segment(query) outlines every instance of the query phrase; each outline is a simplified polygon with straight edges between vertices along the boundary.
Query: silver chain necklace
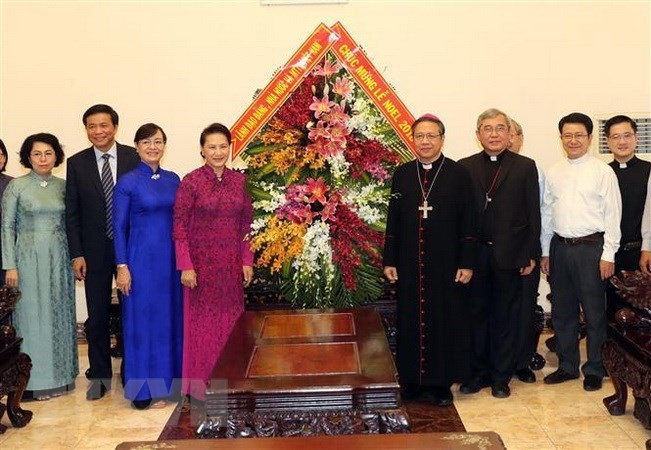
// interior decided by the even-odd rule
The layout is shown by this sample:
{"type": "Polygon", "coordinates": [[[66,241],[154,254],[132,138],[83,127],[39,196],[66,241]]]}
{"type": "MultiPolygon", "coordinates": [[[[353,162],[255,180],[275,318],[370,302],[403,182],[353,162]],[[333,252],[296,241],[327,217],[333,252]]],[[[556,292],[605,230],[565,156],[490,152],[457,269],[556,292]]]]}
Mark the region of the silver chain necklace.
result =
{"type": "Polygon", "coordinates": [[[419,185],[423,197],[423,201],[422,205],[417,209],[423,213],[422,218],[427,219],[428,217],[428,211],[432,211],[432,207],[428,205],[428,198],[430,194],[436,180],[443,166],[445,159],[443,155],[441,162],[435,174],[426,194],[422,181],[419,168],[417,162],[416,166],[419,185]]]}

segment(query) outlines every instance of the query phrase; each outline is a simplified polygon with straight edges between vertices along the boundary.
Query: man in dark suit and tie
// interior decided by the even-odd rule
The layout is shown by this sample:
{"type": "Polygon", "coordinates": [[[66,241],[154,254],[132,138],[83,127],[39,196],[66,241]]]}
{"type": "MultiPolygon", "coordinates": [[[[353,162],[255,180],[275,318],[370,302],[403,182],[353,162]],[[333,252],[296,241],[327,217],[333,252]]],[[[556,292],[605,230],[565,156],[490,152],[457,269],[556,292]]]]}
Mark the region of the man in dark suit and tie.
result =
{"type": "Polygon", "coordinates": [[[140,160],[134,148],[116,143],[115,138],[119,121],[118,114],[108,105],[99,104],[91,107],[83,114],[83,121],[89,140],[93,145],[69,158],[67,162],[66,197],[66,221],[69,250],[76,279],[84,281],[88,315],[88,352],[90,367],[89,377],[91,381],[86,398],[91,401],[102,398],[111,387],[112,370],[110,351],[109,314],[112,292],[112,281],[116,271],[114,254],[112,221],[113,189],[118,178],[136,167],[140,160]]]}
{"type": "Polygon", "coordinates": [[[521,277],[531,273],[540,255],[540,207],[538,177],[536,166],[533,160],[506,150],[510,140],[510,123],[505,113],[496,109],[489,109],[481,114],[477,121],[476,135],[483,148],[481,152],[458,161],[470,172],[476,204],[480,217],[480,243],[477,261],[471,285],[473,304],[470,316],[475,330],[473,357],[474,380],[461,386],[461,393],[474,393],[485,387],[491,386],[493,397],[504,398],[510,396],[509,382],[515,371],[517,321],[520,315],[521,301],[520,291],[521,277]]]}

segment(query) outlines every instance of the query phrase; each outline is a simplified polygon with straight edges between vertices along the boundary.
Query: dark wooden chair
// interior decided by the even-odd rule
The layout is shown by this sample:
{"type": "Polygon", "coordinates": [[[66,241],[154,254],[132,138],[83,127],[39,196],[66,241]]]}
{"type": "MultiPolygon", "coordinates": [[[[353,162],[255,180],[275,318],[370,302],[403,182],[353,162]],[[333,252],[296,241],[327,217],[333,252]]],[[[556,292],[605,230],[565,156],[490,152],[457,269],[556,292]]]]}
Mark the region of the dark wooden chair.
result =
{"type": "MultiPolygon", "coordinates": [[[[20,291],[3,285],[0,289],[0,420],[4,416],[5,410],[12,425],[17,428],[26,426],[31,420],[33,412],[21,409],[20,404],[26,386],[29,379],[32,366],[30,357],[21,351],[22,338],[18,337],[15,329],[11,323],[11,316],[17,302],[20,298],[20,291]],[[1,401],[5,395],[7,399],[5,406],[1,401]]],[[[0,435],[6,431],[7,426],[0,423],[0,435]]]]}
{"type": "MultiPolygon", "coordinates": [[[[604,404],[611,415],[625,415],[629,386],[632,391],[634,399],[633,416],[639,420],[646,429],[651,429],[651,278],[638,271],[632,272],[622,271],[621,275],[612,278],[611,282],[617,289],[617,294],[630,305],[616,312],[614,322],[608,325],[608,337],[603,348],[604,365],[611,379],[615,390],[614,394],[603,399],[604,404]]],[[[647,448],[651,448],[651,438],[646,443],[647,448]]]]}

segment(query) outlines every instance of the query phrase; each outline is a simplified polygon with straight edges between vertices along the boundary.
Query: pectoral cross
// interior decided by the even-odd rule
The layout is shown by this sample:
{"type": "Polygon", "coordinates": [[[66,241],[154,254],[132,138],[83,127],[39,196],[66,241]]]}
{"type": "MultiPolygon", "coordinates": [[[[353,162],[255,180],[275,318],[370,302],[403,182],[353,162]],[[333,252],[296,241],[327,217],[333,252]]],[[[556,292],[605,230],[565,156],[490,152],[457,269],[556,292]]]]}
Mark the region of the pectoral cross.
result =
{"type": "Polygon", "coordinates": [[[424,200],[422,206],[419,206],[418,209],[420,211],[423,213],[422,218],[427,219],[428,217],[428,211],[432,211],[433,208],[430,206],[428,206],[428,201],[426,200],[424,200]]]}
{"type": "Polygon", "coordinates": [[[486,193],[485,200],[485,207],[484,209],[486,210],[490,202],[492,202],[492,198],[487,194],[486,193]]]}

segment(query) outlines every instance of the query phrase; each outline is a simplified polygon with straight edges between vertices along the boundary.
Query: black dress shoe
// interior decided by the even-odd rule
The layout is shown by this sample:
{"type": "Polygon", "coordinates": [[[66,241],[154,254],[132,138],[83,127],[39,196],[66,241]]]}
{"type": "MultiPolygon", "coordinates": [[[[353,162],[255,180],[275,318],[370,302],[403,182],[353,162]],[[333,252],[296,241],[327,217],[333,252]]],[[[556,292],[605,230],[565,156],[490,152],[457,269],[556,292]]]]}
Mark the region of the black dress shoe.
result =
{"type": "Polygon", "coordinates": [[[449,406],[453,404],[453,396],[451,391],[449,387],[434,387],[432,391],[433,395],[431,401],[435,406],[449,406]]]}
{"type": "Polygon", "coordinates": [[[152,403],[152,399],[147,399],[143,400],[134,400],[131,402],[133,407],[138,410],[143,410],[149,408],[149,407],[152,403]]]}
{"type": "Polygon", "coordinates": [[[98,380],[92,380],[86,394],[86,399],[90,401],[97,400],[103,398],[109,389],[102,382],[98,380]]]}
{"type": "Polygon", "coordinates": [[[478,392],[483,388],[491,386],[490,381],[483,377],[478,377],[468,383],[465,383],[460,386],[460,392],[467,394],[473,394],[478,392]]]}
{"type": "Polygon", "coordinates": [[[110,356],[114,358],[122,358],[123,356],[123,350],[122,346],[116,345],[115,345],[110,348],[110,356]]]}
{"type": "Polygon", "coordinates": [[[535,383],[536,381],[536,377],[533,371],[529,368],[522,368],[524,369],[520,369],[516,370],[515,374],[520,381],[526,383],[535,383]]]}
{"type": "Polygon", "coordinates": [[[507,382],[496,382],[492,385],[491,392],[492,396],[498,398],[508,398],[510,395],[510,389],[507,382]]]}
{"type": "Polygon", "coordinates": [[[532,370],[540,370],[545,366],[547,361],[546,360],[540,353],[535,353],[532,358],[531,363],[530,361],[529,368],[532,370]]]}
{"type": "Polygon", "coordinates": [[[402,386],[402,390],[401,395],[403,401],[411,401],[415,400],[419,397],[420,391],[420,386],[413,384],[407,384],[402,386]]]}
{"type": "Polygon", "coordinates": [[[568,373],[561,369],[559,369],[554,372],[548,375],[544,379],[544,384],[558,384],[567,381],[579,378],[579,375],[573,375],[568,373]]]}
{"type": "Polygon", "coordinates": [[[584,390],[589,391],[594,391],[598,390],[602,388],[602,378],[598,376],[594,375],[586,375],[583,384],[584,390]]]}
{"type": "Polygon", "coordinates": [[[420,399],[433,405],[438,406],[447,406],[452,405],[453,401],[453,396],[451,391],[449,387],[434,386],[430,387],[422,387],[421,392],[420,399]]]}

